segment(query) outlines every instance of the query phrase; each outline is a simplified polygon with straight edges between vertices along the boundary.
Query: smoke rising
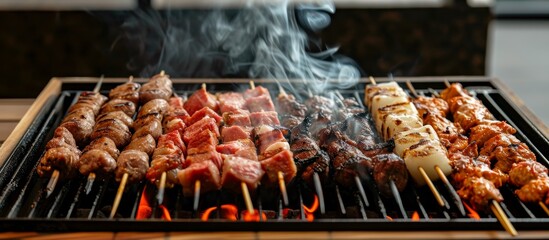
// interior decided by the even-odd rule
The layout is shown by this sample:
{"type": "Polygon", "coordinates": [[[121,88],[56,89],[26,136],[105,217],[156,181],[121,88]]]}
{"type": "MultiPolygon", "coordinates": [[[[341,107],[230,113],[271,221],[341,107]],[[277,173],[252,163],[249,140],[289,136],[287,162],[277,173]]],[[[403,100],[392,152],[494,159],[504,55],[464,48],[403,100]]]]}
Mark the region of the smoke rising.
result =
{"type": "Polygon", "coordinates": [[[285,88],[293,89],[291,82],[305,82],[312,92],[319,93],[328,87],[345,88],[356,83],[360,75],[355,63],[348,58],[338,55],[336,46],[329,48],[316,44],[310,35],[330,25],[330,14],[334,14],[335,6],[329,1],[320,1],[304,4],[290,4],[286,1],[276,1],[272,3],[256,3],[251,1],[240,9],[193,10],[145,11],[137,12],[122,25],[125,36],[138,50],[128,64],[130,70],[142,69],[141,76],[147,77],[164,70],[172,76],[200,78],[227,77],[240,77],[278,79],[285,88]],[[148,64],[143,64],[144,59],[149,59],[148,64]],[[156,59],[152,65],[150,59],[156,59]]]}

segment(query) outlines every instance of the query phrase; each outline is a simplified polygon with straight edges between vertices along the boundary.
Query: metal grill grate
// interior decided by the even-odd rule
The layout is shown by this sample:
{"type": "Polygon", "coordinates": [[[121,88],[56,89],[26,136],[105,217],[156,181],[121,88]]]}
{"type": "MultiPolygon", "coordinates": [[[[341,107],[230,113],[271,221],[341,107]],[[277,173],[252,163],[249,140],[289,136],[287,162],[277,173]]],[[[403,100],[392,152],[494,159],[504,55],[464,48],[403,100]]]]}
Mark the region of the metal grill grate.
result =
{"type": "MultiPolygon", "coordinates": [[[[44,190],[48,179],[40,179],[36,173],[35,168],[47,142],[68,108],[76,99],[80,90],[91,88],[92,83],[86,84],[67,83],[63,85],[62,93],[47,103],[38,114],[16,148],[0,169],[0,225],[4,231],[30,230],[41,231],[179,231],[296,230],[430,230],[497,230],[502,229],[495,216],[488,212],[480,212],[480,220],[461,215],[451,200],[450,194],[440,182],[435,184],[445,201],[450,203],[448,209],[440,207],[427,188],[416,188],[410,184],[401,194],[402,202],[380,196],[366,175],[362,177],[364,200],[361,191],[344,189],[334,185],[323,186],[326,210],[324,214],[317,211],[311,214],[305,210],[314,204],[315,191],[298,181],[291,182],[288,188],[290,205],[284,207],[277,192],[260,188],[253,199],[255,208],[265,214],[260,216],[260,222],[245,222],[239,213],[246,209],[242,197],[222,190],[206,194],[200,198],[199,211],[193,211],[192,198],[183,195],[179,186],[167,191],[165,204],[173,221],[166,221],[161,218],[162,209],[154,201],[155,187],[145,183],[129,186],[121,201],[117,217],[113,220],[107,219],[118,185],[114,179],[105,179],[94,185],[89,195],[84,190],[86,179],[82,177],[60,183],[51,196],[46,199],[44,190]],[[152,204],[153,217],[144,221],[136,220],[140,202],[144,197],[152,204]],[[237,221],[225,219],[222,209],[228,204],[237,208],[237,221]],[[207,208],[218,208],[209,215],[208,222],[200,219],[207,208]],[[307,221],[308,215],[314,216],[314,222],[307,221]]],[[[549,142],[533,124],[521,114],[489,80],[464,82],[465,86],[488,107],[497,119],[505,120],[518,130],[516,136],[530,147],[542,164],[549,167],[549,142]]],[[[518,230],[545,229],[549,219],[539,205],[520,202],[509,186],[501,188],[505,200],[501,205],[504,211],[518,230]]],[[[414,83],[417,93],[429,95],[432,89],[444,89],[443,81],[423,79],[414,83]]],[[[238,91],[247,87],[247,80],[209,84],[210,91],[238,91]]],[[[174,87],[180,96],[193,92],[201,81],[175,81],[174,87]]],[[[351,89],[340,90],[341,94],[362,99],[365,82],[361,82],[351,89]]],[[[256,81],[256,83],[275,90],[278,86],[273,81],[256,81]]],[[[103,89],[110,89],[118,83],[105,83],[103,89]]]]}

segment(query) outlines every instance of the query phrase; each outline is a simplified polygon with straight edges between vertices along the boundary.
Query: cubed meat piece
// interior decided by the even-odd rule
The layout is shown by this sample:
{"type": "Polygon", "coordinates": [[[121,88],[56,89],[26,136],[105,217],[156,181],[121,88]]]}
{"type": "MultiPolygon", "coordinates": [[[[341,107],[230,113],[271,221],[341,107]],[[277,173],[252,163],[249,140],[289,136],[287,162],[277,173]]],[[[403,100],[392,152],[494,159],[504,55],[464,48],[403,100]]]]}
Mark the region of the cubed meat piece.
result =
{"type": "Polygon", "coordinates": [[[188,144],[195,136],[196,135],[205,130],[209,130],[215,134],[216,136],[220,136],[219,129],[214,118],[206,117],[205,118],[191,125],[186,128],[183,136],[183,140],[188,144]]]}
{"type": "Polygon", "coordinates": [[[174,169],[180,168],[183,166],[184,162],[182,155],[173,154],[171,155],[161,155],[154,157],[151,163],[151,167],[147,170],[146,177],[152,184],[159,180],[163,172],[168,172],[174,169]]]}
{"type": "Polygon", "coordinates": [[[216,146],[214,145],[208,144],[202,143],[204,144],[197,145],[196,147],[190,148],[187,150],[187,154],[188,156],[205,153],[211,152],[215,152],[216,150],[216,146]]]}
{"type": "Polygon", "coordinates": [[[267,125],[276,126],[280,125],[280,121],[279,121],[277,112],[273,111],[264,111],[262,112],[252,112],[250,115],[250,119],[253,127],[254,126],[267,125]]]}
{"type": "Polygon", "coordinates": [[[263,95],[270,96],[268,89],[265,88],[261,86],[258,86],[252,89],[247,89],[243,94],[244,98],[247,99],[253,97],[261,96],[263,95]]]}
{"type": "Polygon", "coordinates": [[[258,157],[256,153],[256,149],[254,143],[249,139],[242,139],[234,141],[225,143],[217,146],[216,148],[217,152],[224,154],[232,155],[253,160],[258,160],[258,157]]]}
{"type": "Polygon", "coordinates": [[[208,151],[210,152],[206,152],[198,154],[189,154],[187,157],[185,162],[186,166],[188,166],[204,162],[213,162],[217,168],[221,169],[222,165],[223,166],[224,162],[221,155],[217,152],[213,151],[208,151]]]}
{"type": "Polygon", "coordinates": [[[285,142],[286,140],[281,130],[277,129],[273,129],[270,131],[268,131],[260,133],[255,135],[256,141],[256,146],[258,146],[259,152],[260,154],[265,152],[266,149],[273,144],[277,142],[285,142]]]}
{"type": "Polygon", "coordinates": [[[181,97],[170,97],[168,101],[171,110],[172,109],[184,109],[184,102],[185,102],[183,98],[181,97]]]}
{"type": "Polygon", "coordinates": [[[194,92],[188,99],[184,104],[184,107],[187,112],[191,115],[192,115],[197,111],[205,107],[211,108],[213,110],[217,112],[219,108],[218,103],[214,95],[211,94],[207,92],[205,88],[200,88],[200,89],[194,92]]]}
{"type": "Polygon", "coordinates": [[[258,159],[261,161],[264,159],[269,158],[285,150],[290,150],[290,146],[288,142],[284,141],[279,141],[272,144],[265,149],[263,153],[262,151],[258,159]]]}
{"type": "Polygon", "coordinates": [[[178,118],[175,118],[163,124],[163,131],[166,132],[178,131],[181,136],[184,134],[184,131],[186,127],[186,125],[183,120],[178,118]]]}
{"type": "Polygon", "coordinates": [[[221,123],[222,117],[220,116],[214,111],[210,108],[209,107],[205,107],[201,109],[192,114],[192,116],[185,119],[185,123],[189,126],[202,119],[207,116],[212,118],[215,119],[216,122],[219,126],[221,123]]]}
{"type": "Polygon", "coordinates": [[[224,188],[237,193],[241,193],[241,183],[243,182],[247,185],[249,192],[254,192],[259,184],[259,182],[264,174],[264,172],[261,167],[261,164],[257,161],[247,159],[239,157],[230,156],[226,155],[223,167],[222,175],[221,179],[221,183],[224,188]]]}
{"type": "Polygon", "coordinates": [[[221,113],[230,112],[236,112],[244,108],[245,106],[245,100],[243,96],[243,94],[236,92],[229,92],[227,93],[218,94],[217,96],[219,101],[219,105],[220,111],[221,113]]]}
{"type": "Polygon", "coordinates": [[[278,186],[278,173],[282,172],[284,179],[286,184],[290,182],[296,175],[297,169],[293,159],[293,153],[288,150],[284,150],[275,155],[260,162],[262,168],[265,172],[266,176],[263,180],[263,184],[267,186],[278,186]]]}
{"type": "Polygon", "coordinates": [[[233,125],[242,126],[251,126],[252,124],[250,119],[250,115],[249,111],[245,110],[241,110],[237,112],[227,112],[223,113],[223,119],[226,127],[227,126],[235,126],[233,125]]]}
{"type": "Polygon", "coordinates": [[[149,134],[135,139],[134,139],[123,149],[126,150],[138,150],[143,152],[150,156],[152,155],[154,151],[156,146],[156,142],[153,137],[149,134]]]}
{"type": "Polygon", "coordinates": [[[184,152],[171,141],[167,141],[162,145],[158,145],[158,146],[154,151],[152,157],[153,159],[160,156],[169,155],[180,155],[182,156],[184,152]]]}
{"type": "Polygon", "coordinates": [[[269,95],[262,95],[261,96],[253,97],[246,99],[246,108],[251,112],[270,111],[274,111],[275,109],[274,105],[269,95]]]}
{"type": "Polygon", "coordinates": [[[223,127],[221,131],[222,141],[225,142],[229,142],[241,139],[248,139],[250,138],[251,128],[247,128],[234,125],[236,126],[223,127]]]}
{"type": "Polygon", "coordinates": [[[159,137],[158,142],[158,147],[165,146],[166,143],[171,142],[177,147],[183,151],[184,153],[186,149],[184,142],[183,144],[183,142],[179,133],[177,130],[175,130],[162,135],[162,136],[159,137]]]}
{"type": "Polygon", "coordinates": [[[186,168],[178,172],[178,176],[179,182],[183,188],[183,192],[184,196],[193,196],[195,191],[196,181],[200,181],[200,193],[205,193],[211,191],[215,191],[221,187],[219,169],[215,165],[215,164],[209,161],[193,164],[186,168]]]}
{"type": "Polygon", "coordinates": [[[144,152],[137,150],[127,150],[122,152],[117,160],[117,166],[115,174],[117,181],[121,181],[122,177],[126,172],[128,175],[128,182],[135,183],[140,181],[145,178],[146,171],[149,167],[149,156],[144,152]]]}
{"type": "Polygon", "coordinates": [[[217,137],[215,133],[207,129],[206,129],[192,136],[188,143],[188,147],[189,149],[198,147],[202,145],[210,145],[214,146],[218,145],[218,141],[217,137]]]}

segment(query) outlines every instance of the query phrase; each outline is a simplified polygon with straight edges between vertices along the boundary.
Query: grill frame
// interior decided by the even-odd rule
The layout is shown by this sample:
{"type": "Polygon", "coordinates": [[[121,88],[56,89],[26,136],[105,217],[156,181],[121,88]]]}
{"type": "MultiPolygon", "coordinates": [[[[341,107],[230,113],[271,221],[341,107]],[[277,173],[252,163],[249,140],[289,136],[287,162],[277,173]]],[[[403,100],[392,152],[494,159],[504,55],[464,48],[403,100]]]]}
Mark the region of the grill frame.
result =
{"type": "MultiPolygon", "coordinates": [[[[340,218],[318,219],[313,222],[308,222],[301,220],[270,220],[266,222],[234,222],[216,219],[205,222],[195,219],[175,219],[171,222],[155,219],[140,221],[129,219],[116,219],[112,220],[95,218],[86,219],[78,218],[33,218],[34,209],[27,209],[29,218],[17,216],[18,212],[6,211],[5,193],[20,184],[16,180],[24,180],[23,176],[16,174],[15,180],[9,173],[17,173],[18,169],[25,164],[32,164],[31,158],[36,160],[40,157],[41,151],[24,151],[30,143],[30,149],[41,148],[51,137],[52,133],[64,114],[60,109],[66,110],[71,103],[61,100],[65,94],[75,91],[92,90],[98,78],[64,78],[62,79],[52,79],[37,100],[37,105],[32,107],[13,133],[22,135],[19,140],[9,139],[16,143],[6,142],[0,151],[0,208],[0,212],[5,212],[0,218],[1,229],[12,231],[180,231],[328,231],[399,230],[415,231],[424,230],[502,230],[501,226],[494,217],[475,220],[466,218],[424,219],[417,221],[402,219],[387,220],[383,218],[369,219],[346,219],[340,218]],[[19,166],[12,164],[23,158],[19,166]]],[[[545,126],[536,119],[532,119],[524,109],[517,106],[515,96],[511,100],[508,89],[496,79],[481,77],[424,77],[420,78],[393,79],[400,82],[411,80],[416,89],[444,89],[444,80],[458,81],[466,87],[473,87],[485,103],[508,106],[513,119],[521,126],[519,130],[524,131],[524,135],[516,134],[522,140],[530,140],[534,138],[535,146],[549,146],[546,135],[545,126]],[[499,101],[495,103],[491,95],[495,94],[499,101]]],[[[206,83],[215,88],[222,85],[240,84],[241,87],[249,82],[249,79],[174,79],[174,86],[177,92],[200,88],[200,83],[206,83]]],[[[544,230],[549,222],[549,218],[517,218],[510,216],[510,220],[518,230],[544,230]]],[[[103,86],[107,89],[126,81],[126,79],[105,79],[103,86]]],[[[16,196],[16,203],[24,205],[29,201],[24,194],[16,196]]],[[[274,84],[275,80],[253,80],[258,84],[274,84]]],[[[543,152],[537,152],[545,158],[549,155],[549,147],[543,152]]],[[[55,203],[49,212],[54,212],[61,206],[55,203]]],[[[501,119],[503,112],[497,109],[496,119],[501,119]]],[[[368,79],[361,79],[360,84],[367,83],[368,79]]],[[[30,194],[31,199],[36,199],[36,194],[30,194]]],[[[389,79],[376,79],[381,83],[389,79]]],[[[39,186],[44,183],[35,183],[34,188],[39,186]]],[[[26,181],[42,181],[29,178],[26,181]]],[[[489,106],[491,112],[495,110],[489,106]]],[[[544,164],[548,165],[546,158],[544,164]]],[[[147,81],[143,79],[139,82],[147,81]]]]}

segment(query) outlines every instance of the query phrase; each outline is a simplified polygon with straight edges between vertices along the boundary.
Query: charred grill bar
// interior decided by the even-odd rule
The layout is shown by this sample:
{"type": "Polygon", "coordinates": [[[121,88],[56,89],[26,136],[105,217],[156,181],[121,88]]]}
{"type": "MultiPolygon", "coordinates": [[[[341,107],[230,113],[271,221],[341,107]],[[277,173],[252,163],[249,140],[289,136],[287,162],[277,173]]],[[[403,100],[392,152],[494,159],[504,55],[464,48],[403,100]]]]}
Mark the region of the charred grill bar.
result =
{"type": "MultiPolygon", "coordinates": [[[[394,199],[378,193],[375,186],[368,186],[376,181],[365,179],[364,188],[369,205],[363,204],[355,188],[341,188],[334,184],[323,184],[325,213],[319,211],[314,187],[310,184],[300,184],[296,181],[288,183],[289,206],[284,206],[277,191],[270,191],[260,186],[252,199],[256,208],[262,213],[258,219],[246,219],[242,213],[246,208],[241,196],[230,193],[224,190],[207,193],[201,196],[199,211],[193,211],[193,198],[182,193],[181,186],[166,190],[164,202],[172,221],[162,220],[162,209],[155,204],[155,187],[142,188],[152,183],[144,182],[128,186],[119,206],[115,219],[108,219],[112,203],[119,184],[114,177],[98,180],[89,195],[83,194],[87,178],[79,176],[71,180],[61,180],[51,196],[46,197],[45,190],[47,179],[40,178],[36,172],[39,160],[45,151],[47,142],[53,137],[55,130],[80,93],[93,88],[95,81],[82,82],[64,79],[57,92],[42,93],[50,96],[37,113],[14,149],[10,150],[0,169],[0,228],[7,231],[177,231],[296,230],[326,231],[331,230],[503,230],[491,212],[477,212],[467,211],[467,216],[462,216],[455,207],[441,208],[426,187],[416,188],[410,183],[400,192],[404,215],[394,199]],[[135,220],[143,200],[147,199],[154,214],[152,219],[144,221],[135,220]],[[208,210],[207,221],[202,220],[208,210]],[[478,213],[478,219],[470,218],[478,213]],[[259,220],[267,222],[246,222],[259,220]]],[[[516,136],[532,150],[540,164],[548,166],[549,142],[536,126],[509,100],[497,82],[490,79],[450,78],[451,82],[460,82],[489,109],[496,119],[504,120],[518,130],[516,136]]],[[[504,186],[500,189],[504,199],[501,206],[519,232],[523,230],[544,230],[549,222],[549,218],[537,203],[522,203],[516,196],[512,187],[504,186]]],[[[206,81],[210,92],[237,92],[249,87],[248,80],[234,80],[206,81]]],[[[417,92],[431,96],[430,88],[439,92],[445,88],[443,79],[411,79],[417,92]]],[[[178,95],[189,96],[205,81],[185,80],[174,80],[174,87],[178,95]]],[[[363,89],[368,80],[363,80],[355,87],[338,91],[346,98],[364,99],[363,89]]],[[[256,84],[269,88],[273,99],[278,95],[278,85],[273,81],[256,81],[256,84]]],[[[102,94],[127,80],[106,79],[102,94]]],[[[443,198],[447,201],[451,200],[450,193],[441,191],[443,198]]]]}

